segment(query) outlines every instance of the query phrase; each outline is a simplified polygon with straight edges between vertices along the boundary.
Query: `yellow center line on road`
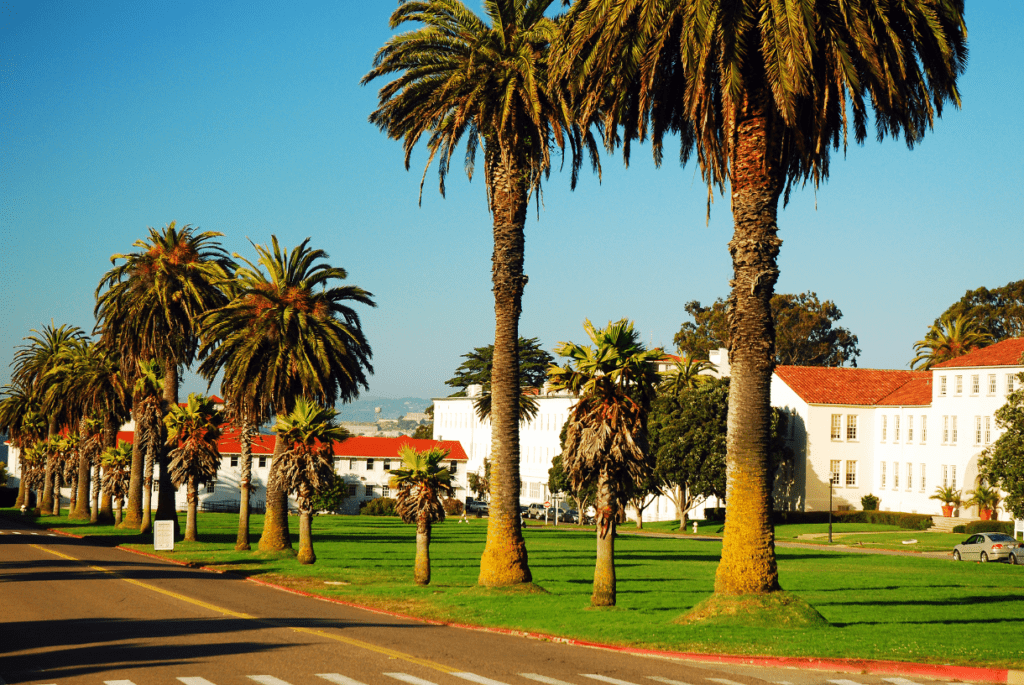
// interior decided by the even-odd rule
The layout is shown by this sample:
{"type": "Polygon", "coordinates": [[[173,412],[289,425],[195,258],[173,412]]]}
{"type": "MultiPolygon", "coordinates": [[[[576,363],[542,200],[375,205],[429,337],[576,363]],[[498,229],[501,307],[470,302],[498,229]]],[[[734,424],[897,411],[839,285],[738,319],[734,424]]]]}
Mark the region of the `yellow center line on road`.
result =
{"type": "Polygon", "coordinates": [[[67,560],[73,561],[93,570],[113,576],[133,585],[218,613],[236,618],[249,620],[273,627],[290,629],[295,632],[309,634],[339,642],[419,665],[445,673],[461,672],[461,669],[451,667],[426,659],[421,659],[405,653],[360,640],[330,633],[317,629],[292,626],[282,622],[259,618],[248,614],[238,612],[126,577],[116,571],[92,565],[66,554],[34,544],[29,546],[67,560]]]}

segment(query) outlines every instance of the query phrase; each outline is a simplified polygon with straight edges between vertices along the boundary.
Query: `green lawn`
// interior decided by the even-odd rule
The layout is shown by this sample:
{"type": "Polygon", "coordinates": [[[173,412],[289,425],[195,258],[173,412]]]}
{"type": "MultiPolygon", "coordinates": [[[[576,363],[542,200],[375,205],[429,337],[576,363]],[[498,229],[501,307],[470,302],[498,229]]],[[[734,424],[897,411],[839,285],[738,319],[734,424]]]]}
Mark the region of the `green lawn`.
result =
{"type": "MultiPolygon", "coordinates": [[[[222,568],[333,597],[443,620],[526,630],[617,644],[686,651],[883,659],[1023,668],[1024,664],[1024,633],[1019,629],[1024,618],[1024,569],[998,564],[958,563],[927,558],[849,554],[837,549],[778,549],[781,586],[812,604],[832,625],[826,629],[680,625],[673,621],[711,593],[722,544],[691,539],[623,536],[617,540],[618,607],[604,610],[588,609],[594,557],[594,531],[570,526],[528,527],[525,533],[534,580],[544,592],[488,590],[475,585],[487,525],[485,520],[474,520],[468,525],[450,521],[436,527],[432,546],[433,582],[427,589],[413,585],[414,528],[393,518],[326,516],[313,522],[318,564],[304,567],[291,558],[232,551],[238,517],[227,514],[202,514],[198,523],[203,543],[180,544],[168,557],[222,568]]],[[[81,533],[89,528],[46,517],[38,523],[81,533]]],[[[125,545],[152,552],[149,540],[125,545]]],[[[261,526],[260,517],[253,517],[254,541],[261,526]]],[[[296,519],[292,517],[293,540],[297,545],[296,519]]],[[[110,527],[93,531],[110,535],[110,527]]]]}

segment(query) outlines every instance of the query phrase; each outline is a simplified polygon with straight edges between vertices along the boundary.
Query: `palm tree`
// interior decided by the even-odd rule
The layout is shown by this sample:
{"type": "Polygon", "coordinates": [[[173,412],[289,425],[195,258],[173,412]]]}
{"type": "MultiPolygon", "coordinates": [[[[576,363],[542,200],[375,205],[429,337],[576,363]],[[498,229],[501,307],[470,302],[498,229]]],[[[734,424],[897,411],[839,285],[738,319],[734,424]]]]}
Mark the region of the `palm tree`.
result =
{"type": "Polygon", "coordinates": [[[548,86],[548,48],[557,34],[557,21],[544,15],[554,0],[497,0],[485,2],[488,24],[457,0],[429,0],[402,3],[391,16],[392,29],[409,22],[420,22],[423,27],[391,38],[376,54],[373,68],[362,80],[363,85],[382,76],[398,75],[379,91],[379,106],[368,118],[391,138],[404,140],[406,169],[416,144],[424,134],[428,134],[429,163],[439,157],[439,188],[442,196],[452,156],[464,135],[466,139],[466,172],[472,178],[478,148],[483,145],[485,184],[493,225],[492,278],[496,321],[492,376],[492,440],[493,470],[490,516],[479,581],[486,586],[512,585],[532,580],[520,526],[518,326],[526,277],[523,272],[525,218],[532,194],[540,198],[542,179],[550,173],[552,148],[556,145],[564,152],[567,138],[572,152],[572,182],[575,186],[584,144],[597,170],[596,146],[590,134],[573,125],[568,104],[548,86]]]}
{"type": "MultiPolygon", "coordinates": [[[[80,449],[80,436],[76,433],[71,433],[59,439],[59,451],[61,470],[59,475],[63,483],[67,485],[70,491],[69,504],[69,517],[74,513],[78,499],[78,491],[81,456],[80,449]]],[[[59,503],[59,491],[57,499],[59,503]]]]}
{"type": "Polygon", "coordinates": [[[909,0],[897,3],[869,0],[781,3],[747,0],[725,3],[708,0],[578,0],[568,13],[553,75],[565,79],[579,98],[581,117],[602,115],[607,145],[621,144],[628,163],[631,142],[650,136],[655,163],[662,162],[664,134],[679,134],[682,163],[695,156],[708,189],[708,211],[714,188],[730,188],[734,229],[729,248],[734,268],[729,306],[731,384],[728,447],[727,515],[722,560],[716,576],[716,594],[762,594],[779,589],[771,520],[771,472],[769,468],[770,390],[775,338],[770,303],[778,273],[777,203],[797,184],[827,180],[831,150],[846,149],[850,127],[858,144],[866,139],[869,106],[873,113],[878,138],[903,135],[909,148],[920,142],[946,103],[961,104],[956,80],[965,68],[967,52],[962,0],[909,0]]]}
{"type": "Polygon", "coordinates": [[[21,506],[28,507],[30,503],[32,490],[36,490],[36,510],[41,506],[44,486],[46,455],[42,440],[33,444],[25,446],[21,451],[20,459],[21,467],[21,478],[25,488],[25,494],[21,506]]]}
{"type": "Polygon", "coordinates": [[[125,441],[119,441],[115,447],[109,447],[102,453],[101,460],[103,471],[102,487],[105,494],[113,501],[116,512],[114,516],[115,525],[121,523],[124,498],[127,494],[130,476],[130,468],[132,456],[132,444],[125,441]]]}
{"type": "MultiPolygon", "coordinates": [[[[19,449],[20,459],[24,458],[28,449],[38,441],[46,431],[46,420],[41,416],[38,400],[33,396],[30,387],[15,381],[10,384],[3,386],[0,390],[3,399],[0,399],[0,430],[8,433],[12,447],[19,449]]],[[[19,490],[15,504],[17,508],[28,504],[27,497],[28,489],[24,475],[19,479],[19,490]]],[[[21,462],[24,470],[24,462],[21,462]]]]}
{"type": "Polygon", "coordinates": [[[215,407],[212,399],[197,393],[191,393],[185,406],[175,405],[164,419],[167,430],[167,445],[174,447],[169,453],[170,460],[168,468],[172,481],[176,487],[186,486],[187,500],[187,509],[185,541],[197,541],[198,485],[215,478],[221,459],[217,444],[224,419],[223,413],[215,407]]]}
{"type": "Polygon", "coordinates": [[[163,424],[162,369],[159,362],[154,359],[138,361],[138,372],[133,389],[133,412],[136,429],[136,438],[132,447],[143,452],[144,466],[142,500],[142,519],[140,525],[140,532],[145,533],[151,530],[151,516],[154,462],[159,458],[162,442],[163,424]]]}
{"type": "Polygon", "coordinates": [[[278,439],[286,446],[278,461],[279,467],[271,474],[276,489],[285,493],[296,492],[300,518],[298,561],[303,564],[315,564],[316,558],[312,543],[311,528],[313,515],[312,500],[316,492],[330,483],[334,473],[333,446],[349,438],[349,432],[336,424],[337,412],[332,408],[324,408],[299,396],[295,402],[294,408],[288,415],[280,417],[275,426],[278,439]]]}
{"type": "MultiPolygon", "coordinates": [[[[336,286],[332,282],[347,279],[347,271],[323,262],[328,256],[324,251],[309,249],[308,238],[288,253],[282,250],[276,236],[272,236],[272,247],[254,245],[259,257],[255,264],[234,255],[246,264],[237,270],[237,294],[227,305],[203,317],[204,338],[199,373],[210,379],[223,369],[223,384],[231,406],[250,410],[253,423],[266,412],[282,417],[292,412],[299,397],[327,406],[358,397],[360,387],[368,388],[367,373],[372,373],[372,351],[362,331],[359,315],[349,303],[375,306],[370,293],[356,286],[336,286]]],[[[264,552],[291,549],[287,515],[287,493],[276,486],[280,479],[274,476],[287,446],[278,435],[275,444],[267,493],[267,507],[259,549],[264,552]]]]}
{"type": "MultiPolygon", "coordinates": [[[[203,313],[224,305],[228,299],[216,285],[234,270],[234,263],[215,240],[222,233],[207,231],[201,233],[189,225],[179,228],[172,222],[161,230],[150,228],[148,237],[135,242],[136,252],[112,255],[111,262],[125,261],[105,273],[96,291],[97,301],[95,312],[103,346],[118,351],[125,363],[132,366],[139,361],[155,358],[164,366],[164,399],[168,407],[178,405],[179,367],[191,365],[199,348],[199,338],[196,325],[203,313]]],[[[137,453],[133,459],[128,511],[124,526],[138,528],[142,523],[144,471],[143,454],[137,453]]],[[[174,509],[174,491],[168,478],[166,454],[162,452],[158,463],[160,483],[156,520],[177,520],[174,509]]]]}
{"type": "Polygon", "coordinates": [[[947,314],[942,317],[938,324],[930,326],[925,338],[916,342],[914,348],[917,355],[910,363],[911,368],[924,370],[928,370],[934,365],[963,355],[975,349],[989,345],[993,342],[992,336],[978,324],[976,320],[960,316],[955,318],[947,314]]]}
{"type": "Polygon", "coordinates": [[[659,373],[663,380],[661,386],[677,397],[685,390],[694,388],[712,377],[707,375],[702,375],[702,372],[713,368],[709,361],[696,360],[688,356],[685,360],[673,362],[671,370],[659,373]]]}
{"type": "Polygon", "coordinates": [[[397,511],[404,522],[416,524],[416,552],[414,578],[418,585],[430,584],[431,573],[429,549],[432,524],[444,521],[446,514],[441,497],[450,498],[454,492],[451,482],[451,474],[448,469],[439,467],[440,462],[449,456],[449,450],[434,447],[423,451],[418,451],[406,444],[399,448],[398,455],[402,460],[403,468],[392,470],[389,485],[396,489],[397,511]]]}
{"type": "Polygon", "coordinates": [[[621,320],[597,331],[588,319],[583,325],[594,346],[561,342],[555,349],[556,353],[570,360],[566,367],[552,366],[549,375],[553,389],[565,389],[579,398],[569,412],[562,464],[574,488],[579,489],[596,478],[597,488],[597,555],[592,601],[592,606],[613,606],[616,598],[614,555],[615,525],[631,495],[653,473],[654,459],[648,448],[647,417],[658,380],[654,362],[664,355],[661,349],[646,351],[631,321],[621,320]]]}

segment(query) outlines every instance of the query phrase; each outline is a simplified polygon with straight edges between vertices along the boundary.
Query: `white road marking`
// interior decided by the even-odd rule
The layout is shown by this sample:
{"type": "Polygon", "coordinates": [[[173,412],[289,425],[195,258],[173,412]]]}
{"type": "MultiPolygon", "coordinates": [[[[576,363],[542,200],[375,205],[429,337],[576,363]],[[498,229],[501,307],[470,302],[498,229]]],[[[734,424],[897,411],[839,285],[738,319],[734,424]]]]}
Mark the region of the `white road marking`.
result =
{"type": "Polygon", "coordinates": [[[744,685],[736,681],[722,678],[707,678],[707,680],[718,683],[721,685],[744,685]]]}
{"type": "Polygon", "coordinates": [[[638,685],[634,683],[597,674],[579,674],[583,677],[589,678],[603,682],[609,683],[612,685],[638,685]]]}
{"type": "Polygon", "coordinates": [[[883,681],[890,683],[893,685],[919,685],[913,681],[899,677],[895,677],[891,678],[882,678],[883,681]]]}
{"type": "Polygon", "coordinates": [[[136,685],[132,681],[128,680],[107,680],[109,681],[104,681],[105,685],[136,685]]]}
{"type": "Polygon", "coordinates": [[[215,685],[210,681],[200,677],[180,677],[176,679],[187,685],[215,685]]]}
{"type": "Polygon", "coordinates": [[[403,682],[410,683],[410,685],[436,685],[436,683],[419,678],[418,677],[403,673],[384,673],[384,675],[394,678],[403,682]]]}
{"type": "Polygon", "coordinates": [[[649,679],[668,685],[690,685],[682,681],[679,681],[657,676],[648,676],[649,679]]]}
{"type": "Polygon", "coordinates": [[[269,675],[249,675],[248,678],[264,685],[291,685],[288,682],[269,675]]]}
{"type": "Polygon", "coordinates": [[[483,685],[507,685],[504,683],[469,672],[454,672],[449,675],[483,685]]]}
{"type": "Polygon", "coordinates": [[[519,676],[527,679],[532,680],[549,685],[573,685],[572,683],[537,674],[527,673],[520,673],[519,676]]]}
{"type": "Polygon", "coordinates": [[[319,677],[339,685],[366,685],[361,682],[336,673],[328,673],[326,674],[315,674],[319,677]]]}
{"type": "Polygon", "coordinates": [[[855,681],[844,679],[834,679],[836,680],[831,680],[825,681],[832,685],[863,685],[855,681]]]}

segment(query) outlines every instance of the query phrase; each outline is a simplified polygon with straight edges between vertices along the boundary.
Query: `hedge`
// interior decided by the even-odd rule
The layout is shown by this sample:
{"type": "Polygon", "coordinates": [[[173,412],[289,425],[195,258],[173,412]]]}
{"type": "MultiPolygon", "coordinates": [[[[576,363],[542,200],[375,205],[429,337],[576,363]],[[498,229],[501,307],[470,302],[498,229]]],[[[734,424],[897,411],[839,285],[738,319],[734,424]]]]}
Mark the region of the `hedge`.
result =
{"type": "Polygon", "coordinates": [[[986,532],[1000,532],[1012,536],[1015,524],[1011,521],[982,521],[980,520],[961,525],[958,525],[953,528],[953,533],[972,534],[986,532]]]}
{"type": "MultiPolygon", "coordinates": [[[[832,522],[859,523],[868,523],[894,525],[904,529],[915,530],[926,530],[932,527],[932,519],[931,515],[881,511],[855,511],[833,512],[831,518],[832,522]]],[[[825,511],[804,512],[794,511],[775,511],[773,515],[773,524],[824,523],[829,522],[829,512],[825,511]]]]}
{"type": "Polygon", "coordinates": [[[380,516],[397,516],[397,500],[389,497],[381,497],[359,503],[359,515],[380,516]]]}

